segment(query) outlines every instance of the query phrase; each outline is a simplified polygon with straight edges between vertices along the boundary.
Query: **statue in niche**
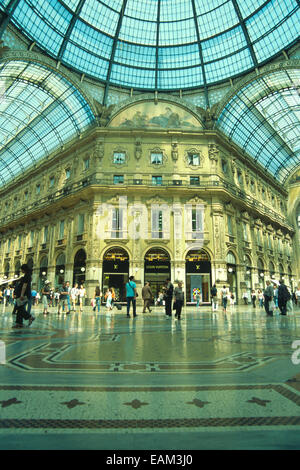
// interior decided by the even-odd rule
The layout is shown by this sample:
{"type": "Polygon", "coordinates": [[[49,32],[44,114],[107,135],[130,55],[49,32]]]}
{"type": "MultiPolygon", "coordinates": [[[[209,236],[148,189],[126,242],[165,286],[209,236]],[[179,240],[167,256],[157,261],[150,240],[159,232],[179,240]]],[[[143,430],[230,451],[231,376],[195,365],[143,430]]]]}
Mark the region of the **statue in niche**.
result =
{"type": "Polygon", "coordinates": [[[94,104],[97,112],[97,116],[99,121],[100,126],[105,127],[109,121],[112,111],[115,106],[116,105],[105,106],[98,102],[99,101],[94,100],[94,104]]]}
{"type": "Polygon", "coordinates": [[[210,160],[216,163],[218,162],[219,156],[219,149],[217,145],[215,144],[208,144],[208,155],[210,160]]]}
{"type": "Polygon", "coordinates": [[[97,162],[97,158],[100,164],[101,164],[102,159],[104,156],[104,144],[102,140],[96,140],[94,146],[93,153],[93,157],[97,162]]]}
{"type": "Polygon", "coordinates": [[[140,139],[137,139],[135,143],[135,157],[138,161],[141,158],[142,154],[142,143],[140,139]]]}
{"type": "Polygon", "coordinates": [[[212,108],[208,107],[207,109],[200,108],[202,107],[197,107],[197,111],[200,115],[205,129],[213,129],[214,127],[215,122],[217,119],[216,115],[216,111],[218,106],[218,102],[211,107],[212,108]]]}
{"type": "Polygon", "coordinates": [[[173,161],[177,161],[178,159],[178,144],[174,142],[174,143],[170,144],[172,145],[172,149],[171,153],[172,159],[173,161]]]}

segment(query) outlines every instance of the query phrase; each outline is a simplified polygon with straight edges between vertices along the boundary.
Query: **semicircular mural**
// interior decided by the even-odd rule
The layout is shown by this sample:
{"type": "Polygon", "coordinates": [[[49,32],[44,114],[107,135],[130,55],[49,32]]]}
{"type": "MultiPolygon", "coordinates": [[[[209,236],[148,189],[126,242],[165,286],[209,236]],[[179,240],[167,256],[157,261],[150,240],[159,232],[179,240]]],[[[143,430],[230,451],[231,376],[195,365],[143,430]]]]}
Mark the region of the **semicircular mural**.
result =
{"type": "Polygon", "coordinates": [[[109,127],[141,128],[203,128],[200,122],[189,112],[183,108],[167,102],[160,102],[156,104],[152,102],[142,102],[126,108],[122,110],[119,114],[112,119],[109,127]]]}

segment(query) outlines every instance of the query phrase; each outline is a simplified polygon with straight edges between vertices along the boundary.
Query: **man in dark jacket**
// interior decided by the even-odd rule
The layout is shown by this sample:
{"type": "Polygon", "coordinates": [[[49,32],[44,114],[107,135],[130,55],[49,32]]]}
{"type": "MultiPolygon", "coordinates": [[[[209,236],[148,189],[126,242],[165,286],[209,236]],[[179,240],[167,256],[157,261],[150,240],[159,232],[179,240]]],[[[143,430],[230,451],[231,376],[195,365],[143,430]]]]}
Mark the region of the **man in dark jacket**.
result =
{"type": "Polygon", "coordinates": [[[151,312],[150,305],[153,298],[153,296],[151,288],[149,282],[146,282],[144,287],[142,289],[142,297],[144,302],[143,311],[142,313],[146,313],[146,309],[148,309],[149,313],[151,312]]]}
{"type": "Polygon", "coordinates": [[[164,290],[165,310],[166,317],[172,317],[172,302],[174,287],[169,278],[166,281],[164,290]]]}
{"type": "Polygon", "coordinates": [[[278,292],[278,305],[281,315],[286,315],[287,311],[287,301],[290,300],[291,296],[286,286],[285,285],[283,280],[281,280],[279,281],[278,292]]]}
{"type": "Polygon", "coordinates": [[[24,274],[19,281],[15,289],[16,305],[16,322],[13,326],[13,328],[23,328],[23,319],[29,320],[28,326],[36,319],[32,315],[25,310],[25,306],[30,298],[31,292],[31,271],[27,264],[22,264],[21,269],[22,273],[24,274]]]}

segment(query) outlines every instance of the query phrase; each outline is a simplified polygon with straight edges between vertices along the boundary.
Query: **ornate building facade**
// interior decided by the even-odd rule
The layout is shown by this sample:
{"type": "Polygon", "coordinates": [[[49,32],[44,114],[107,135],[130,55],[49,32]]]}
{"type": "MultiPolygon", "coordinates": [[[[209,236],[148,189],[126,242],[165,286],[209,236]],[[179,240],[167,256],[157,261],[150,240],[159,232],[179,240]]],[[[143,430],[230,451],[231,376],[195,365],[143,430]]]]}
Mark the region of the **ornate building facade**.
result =
{"type": "Polygon", "coordinates": [[[241,150],[220,132],[209,128],[205,121],[206,116],[194,107],[165,96],[155,102],[146,97],[139,97],[112,109],[105,118],[82,136],[20,176],[0,190],[0,244],[1,250],[0,277],[12,278],[19,273],[21,263],[26,262],[33,265],[33,284],[39,289],[46,279],[56,288],[65,280],[84,284],[91,299],[97,284],[104,290],[111,286],[115,287],[120,300],[125,300],[124,285],[129,275],[134,275],[139,289],[148,280],[152,285],[156,295],[167,278],[184,281],[187,303],[195,302],[195,292],[200,289],[203,304],[210,302],[210,289],[215,282],[218,288],[226,284],[239,300],[244,290],[263,288],[267,278],[285,278],[288,284],[295,288],[297,275],[293,242],[295,230],[288,218],[288,192],[258,165],[251,162],[241,150]]]}

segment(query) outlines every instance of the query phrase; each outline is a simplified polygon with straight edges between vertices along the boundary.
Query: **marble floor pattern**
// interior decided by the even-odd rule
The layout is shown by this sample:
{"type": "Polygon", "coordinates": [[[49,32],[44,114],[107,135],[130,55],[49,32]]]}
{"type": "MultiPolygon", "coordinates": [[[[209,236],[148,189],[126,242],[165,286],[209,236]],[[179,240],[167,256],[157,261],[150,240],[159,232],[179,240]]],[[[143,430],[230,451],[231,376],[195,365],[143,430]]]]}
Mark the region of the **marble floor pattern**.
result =
{"type": "Polygon", "coordinates": [[[296,308],[285,317],[275,314],[273,318],[267,318],[263,310],[249,306],[238,306],[225,314],[220,310],[214,314],[209,307],[185,307],[181,321],[166,318],[162,308],[156,308],[146,315],[139,311],[136,319],[126,317],[125,309],[108,314],[103,307],[99,315],[86,306],[85,312],[57,315],[53,308],[48,316],[43,316],[41,306],[33,308],[36,319],[31,326],[16,330],[12,329],[13,320],[10,306],[3,310],[0,306],[0,449],[124,449],[300,449],[300,309],[296,308]]]}

